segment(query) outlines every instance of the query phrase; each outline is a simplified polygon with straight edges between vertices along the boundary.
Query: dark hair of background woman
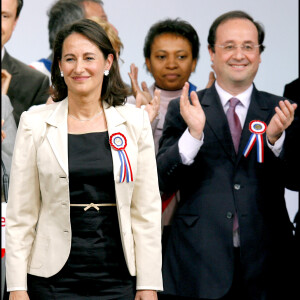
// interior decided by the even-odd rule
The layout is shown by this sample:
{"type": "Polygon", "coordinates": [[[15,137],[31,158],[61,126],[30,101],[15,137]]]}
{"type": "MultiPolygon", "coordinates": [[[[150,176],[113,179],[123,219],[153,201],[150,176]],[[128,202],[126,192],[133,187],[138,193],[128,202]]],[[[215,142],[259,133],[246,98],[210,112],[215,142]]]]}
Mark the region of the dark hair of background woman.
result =
{"type": "Polygon", "coordinates": [[[68,93],[67,85],[65,83],[64,79],[60,74],[59,62],[62,56],[63,43],[67,37],[74,33],[82,34],[98,47],[103,54],[106,60],[109,54],[113,54],[114,59],[108,76],[104,76],[103,81],[101,95],[101,101],[106,101],[111,106],[123,105],[128,94],[128,90],[122,80],[120,75],[118,63],[116,59],[116,54],[109,39],[106,34],[103,28],[94,21],[87,19],[83,19],[65,26],[57,35],[54,43],[53,56],[53,61],[51,71],[51,81],[52,79],[51,95],[54,101],[60,101],[66,98],[68,93]]]}
{"type": "Polygon", "coordinates": [[[187,22],[178,18],[174,19],[167,19],[163,21],[160,21],[152,25],[147,34],[144,44],[144,58],[150,58],[151,54],[151,47],[155,38],[160,35],[169,33],[172,34],[184,37],[190,42],[192,49],[192,55],[193,59],[198,59],[199,55],[200,43],[198,35],[194,28],[187,22]]]}

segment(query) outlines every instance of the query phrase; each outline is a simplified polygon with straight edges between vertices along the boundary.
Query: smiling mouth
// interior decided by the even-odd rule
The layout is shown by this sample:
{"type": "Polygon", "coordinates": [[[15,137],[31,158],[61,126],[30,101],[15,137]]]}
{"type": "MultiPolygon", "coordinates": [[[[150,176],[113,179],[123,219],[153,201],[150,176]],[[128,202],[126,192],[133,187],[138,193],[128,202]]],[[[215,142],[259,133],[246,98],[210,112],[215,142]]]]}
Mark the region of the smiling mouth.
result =
{"type": "Polygon", "coordinates": [[[247,65],[245,64],[241,65],[233,64],[229,64],[230,66],[231,67],[235,69],[243,69],[247,67],[247,65]]]}
{"type": "Polygon", "coordinates": [[[83,81],[89,78],[89,76],[77,76],[75,77],[71,77],[76,81],[83,81]]]}

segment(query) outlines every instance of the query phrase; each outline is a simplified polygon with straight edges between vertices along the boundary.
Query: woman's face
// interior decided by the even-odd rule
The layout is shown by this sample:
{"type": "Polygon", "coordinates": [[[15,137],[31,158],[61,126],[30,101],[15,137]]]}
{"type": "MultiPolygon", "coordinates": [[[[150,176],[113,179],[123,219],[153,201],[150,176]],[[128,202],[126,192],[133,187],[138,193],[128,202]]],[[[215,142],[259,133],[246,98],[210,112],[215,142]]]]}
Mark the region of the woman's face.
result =
{"type": "Polygon", "coordinates": [[[192,54],[192,47],[189,41],[184,37],[170,33],[166,33],[155,37],[151,47],[151,52],[150,59],[146,57],[146,64],[149,71],[154,77],[156,86],[165,90],[178,90],[183,88],[184,84],[189,78],[191,73],[195,70],[197,59],[193,59],[192,54]]]}
{"type": "Polygon", "coordinates": [[[63,71],[65,82],[68,88],[68,95],[73,94],[81,96],[96,95],[100,98],[104,72],[104,70],[110,69],[113,61],[113,55],[110,54],[106,60],[98,47],[82,34],[73,33],[65,39],[63,44],[61,61],[59,63],[60,70],[63,71]]]}

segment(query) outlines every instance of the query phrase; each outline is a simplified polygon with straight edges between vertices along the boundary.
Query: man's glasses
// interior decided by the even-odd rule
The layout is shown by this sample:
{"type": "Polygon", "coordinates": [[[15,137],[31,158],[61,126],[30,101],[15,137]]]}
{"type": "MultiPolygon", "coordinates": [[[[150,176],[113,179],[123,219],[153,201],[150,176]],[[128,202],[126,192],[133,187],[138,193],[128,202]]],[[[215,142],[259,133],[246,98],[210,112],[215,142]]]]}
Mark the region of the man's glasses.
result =
{"type": "Polygon", "coordinates": [[[252,53],[257,50],[255,49],[259,47],[262,45],[256,45],[252,43],[246,43],[239,45],[237,45],[233,43],[226,43],[228,44],[220,45],[216,45],[215,43],[214,47],[215,46],[223,49],[224,52],[230,53],[236,51],[238,47],[239,48],[245,53],[252,53]]]}

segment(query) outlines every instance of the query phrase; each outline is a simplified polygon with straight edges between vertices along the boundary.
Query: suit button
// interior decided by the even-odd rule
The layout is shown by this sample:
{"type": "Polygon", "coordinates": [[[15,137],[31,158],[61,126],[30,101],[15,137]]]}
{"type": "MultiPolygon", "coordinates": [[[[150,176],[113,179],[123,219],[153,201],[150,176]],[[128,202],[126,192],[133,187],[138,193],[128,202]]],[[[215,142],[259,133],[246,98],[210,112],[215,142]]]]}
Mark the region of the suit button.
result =
{"type": "Polygon", "coordinates": [[[231,219],[233,217],[233,213],[231,212],[227,212],[226,217],[227,219],[231,219]]]}
{"type": "Polygon", "coordinates": [[[235,190],[239,190],[240,189],[240,185],[238,184],[234,184],[234,188],[235,190]]]}

